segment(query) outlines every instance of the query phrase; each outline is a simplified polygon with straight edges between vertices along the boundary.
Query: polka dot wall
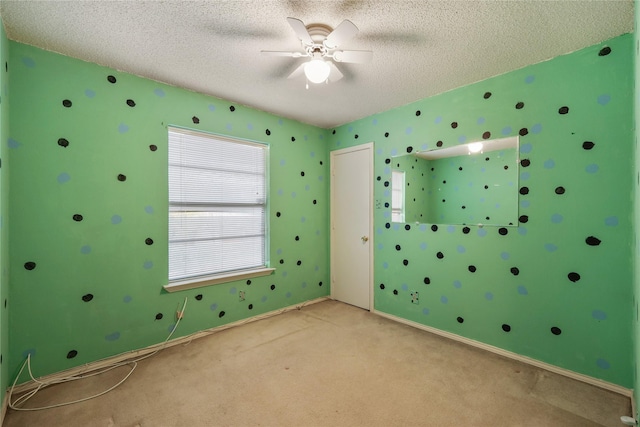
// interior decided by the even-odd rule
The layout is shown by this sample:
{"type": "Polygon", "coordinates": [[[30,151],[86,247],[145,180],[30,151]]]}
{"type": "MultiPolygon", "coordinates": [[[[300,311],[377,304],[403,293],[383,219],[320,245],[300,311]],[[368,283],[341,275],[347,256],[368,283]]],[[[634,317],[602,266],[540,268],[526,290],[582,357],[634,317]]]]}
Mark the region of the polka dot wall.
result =
{"type": "MultiPolygon", "coordinates": [[[[632,89],[632,36],[626,34],[603,43],[342,126],[330,132],[330,146],[332,150],[375,141],[375,184],[374,241],[375,309],[625,387],[632,386],[632,235],[631,231],[633,152],[632,89]],[[395,157],[409,152],[510,136],[520,136],[516,224],[483,225],[444,223],[391,223],[391,171],[395,157]]],[[[480,180],[469,183],[482,189],[480,180]]]]}
{"type": "Polygon", "coordinates": [[[11,296],[11,369],[15,369],[31,353],[36,375],[44,375],[163,341],[175,324],[175,313],[188,298],[185,315],[174,338],[328,295],[328,131],[281,118],[228,101],[212,98],[13,42],[10,52],[12,106],[11,131],[4,143],[11,155],[11,296]],[[269,194],[270,264],[277,270],[269,276],[172,293],[163,291],[168,276],[167,125],[174,125],[269,144],[270,183],[269,194]]]}

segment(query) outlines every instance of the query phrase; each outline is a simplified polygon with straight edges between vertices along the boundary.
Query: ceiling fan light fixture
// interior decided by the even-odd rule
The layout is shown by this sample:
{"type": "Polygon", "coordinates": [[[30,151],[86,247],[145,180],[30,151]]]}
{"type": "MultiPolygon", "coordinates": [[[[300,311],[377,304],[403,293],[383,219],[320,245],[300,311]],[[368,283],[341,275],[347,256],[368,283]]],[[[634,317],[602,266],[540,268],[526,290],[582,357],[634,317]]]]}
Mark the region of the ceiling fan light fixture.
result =
{"type": "Polygon", "coordinates": [[[323,82],[327,80],[329,76],[330,72],[330,67],[328,63],[321,59],[313,59],[307,63],[304,68],[304,72],[307,78],[310,82],[318,84],[323,82]]]}

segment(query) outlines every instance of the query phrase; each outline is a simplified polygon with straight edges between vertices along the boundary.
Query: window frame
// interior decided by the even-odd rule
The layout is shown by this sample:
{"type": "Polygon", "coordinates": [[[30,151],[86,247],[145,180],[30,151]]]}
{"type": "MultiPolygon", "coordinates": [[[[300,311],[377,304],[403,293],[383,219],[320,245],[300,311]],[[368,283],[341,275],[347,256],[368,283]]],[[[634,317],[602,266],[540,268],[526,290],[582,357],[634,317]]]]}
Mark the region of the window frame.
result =
{"type": "MultiPolygon", "coordinates": [[[[266,143],[218,134],[171,125],[167,129],[167,237],[170,232],[170,223],[169,218],[171,211],[171,203],[169,199],[169,188],[170,184],[168,172],[169,164],[169,135],[170,131],[206,138],[210,138],[228,142],[260,147],[264,152],[264,178],[265,182],[264,224],[264,265],[256,267],[207,274],[171,280],[167,277],[167,284],[162,287],[167,291],[173,292],[234,281],[270,275],[274,272],[275,268],[270,267],[270,239],[269,214],[270,196],[269,191],[270,173],[270,145],[266,143]]],[[[169,262],[169,241],[167,251],[167,261],[169,262]]]]}

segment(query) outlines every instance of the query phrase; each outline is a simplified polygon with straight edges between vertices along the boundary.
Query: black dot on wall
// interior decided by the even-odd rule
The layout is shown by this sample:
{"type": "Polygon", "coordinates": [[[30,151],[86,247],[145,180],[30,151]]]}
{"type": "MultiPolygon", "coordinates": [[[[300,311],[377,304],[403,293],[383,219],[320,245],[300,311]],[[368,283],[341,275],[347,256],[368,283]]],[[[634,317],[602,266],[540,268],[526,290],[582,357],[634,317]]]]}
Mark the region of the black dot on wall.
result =
{"type": "Polygon", "coordinates": [[[526,215],[521,215],[519,218],[519,222],[523,223],[527,223],[528,221],[528,216],[526,215]]]}
{"type": "Polygon", "coordinates": [[[296,264],[299,266],[303,263],[302,262],[301,260],[298,260],[296,264]]]}
{"type": "Polygon", "coordinates": [[[271,290],[275,290],[276,286],[275,284],[272,284],[270,287],[271,290]]]}
{"type": "Polygon", "coordinates": [[[305,172],[303,171],[302,170],[300,174],[303,178],[305,176],[305,172]]]}
{"type": "Polygon", "coordinates": [[[155,317],[156,320],[161,320],[163,318],[163,314],[161,313],[157,313],[155,317]]]}
{"type": "Polygon", "coordinates": [[[502,330],[505,332],[510,332],[511,330],[511,329],[510,325],[506,324],[503,324],[502,326],[502,330]]]}
{"type": "Polygon", "coordinates": [[[359,137],[358,133],[357,135],[356,133],[354,136],[355,139],[358,139],[359,137]]]}
{"type": "Polygon", "coordinates": [[[385,285],[384,284],[380,284],[379,286],[381,290],[384,290],[385,289],[385,285]]]}
{"type": "Polygon", "coordinates": [[[601,56],[606,56],[610,54],[611,52],[611,48],[607,46],[605,46],[599,51],[598,55],[601,56]]]}
{"type": "Polygon", "coordinates": [[[508,164],[507,166],[506,164],[503,168],[504,170],[508,170],[509,168],[508,164]]]}
{"type": "Polygon", "coordinates": [[[522,102],[518,102],[515,106],[516,109],[522,109],[524,107],[524,103],[522,102]]]}
{"type": "Polygon", "coordinates": [[[468,269],[471,273],[475,273],[477,270],[477,269],[474,265],[470,265],[469,264],[468,269]]]}
{"type": "Polygon", "coordinates": [[[295,137],[292,136],[291,139],[292,142],[295,142],[296,138],[295,140],[295,137]]]}
{"type": "Polygon", "coordinates": [[[389,132],[385,132],[384,136],[387,137],[389,137],[389,132]]]}
{"type": "Polygon", "coordinates": [[[89,293],[82,296],[82,300],[85,302],[89,302],[94,298],[93,294],[89,293]]]}
{"type": "Polygon", "coordinates": [[[559,108],[558,113],[563,115],[568,113],[569,111],[569,107],[565,106],[561,106],[563,107],[559,108]]]}
{"type": "Polygon", "coordinates": [[[154,152],[157,151],[157,146],[152,144],[152,145],[149,146],[150,151],[154,152]]]}
{"type": "Polygon", "coordinates": [[[511,269],[510,267],[510,272],[515,276],[519,275],[519,269],[516,267],[512,267],[511,269]]]}
{"type": "Polygon", "coordinates": [[[201,294],[199,294],[195,296],[195,298],[197,301],[201,301],[203,299],[203,295],[201,294]]]}
{"type": "Polygon", "coordinates": [[[584,141],[582,145],[583,149],[587,150],[591,150],[595,145],[593,142],[589,141],[584,141]]]}
{"type": "Polygon", "coordinates": [[[72,350],[68,352],[66,357],[67,359],[71,359],[76,357],[78,353],[76,350],[72,350]]]}
{"type": "Polygon", "coordinates": [[[482,138],[485,139],[489,139],[491,137],[491,133],[488,131],[487,131],[483,133],[482,138]]]}
{"type": "Polygon", "coordinates": [[[301,240],[300,239],[300,237],[299,236],[295,236],[294,240],[297,241],[301,240]]]}
{"type": "Polygon", "coordinates": [[[412,228],[411,227],[409,224],[405,224],[405,227],[404,227],[406,231],[408,231],[412,228]]]}
{"type": "Polygon", "coordinates": [[[266,135],[269,135],[267,136],[271,135],[271,131],[268,129],[265,130],[266,135]]]}
{"type": "Polygon", "coordinates": [[[556,335],[560,335],[562,332],[563,331],[559,328],[555,326],[551,328],[551,330],[552,334],[556,335]]]}
{"type": "Polygon", "coordinates": [[[528,133],[528,129],[526,128],[521,128],[519,131],[519,135],[522,136],[526,136],[528,133]]]}
{"type": "Polygon", "coordinates": [[[594,236],[590,236],[586,238],[586,244],[592,246],[596,246],[600,245],[601,241],[601,240],[594,236]]]}
{"type": "Polygon", "coordinates": [[[395,245],[395,249],[398,251],[402,250],[401,249],[401,247],[398,243],[398,245],[395,245]]]}
{"type": "Polygon", "coordinates": [[[484,99],[489,99],[492,95],[492,93],[490,92],[485,92],[483,96],[484,99]]]}
{"type": "Polygon", "coordinates": [[[220,318],[224,317],[225,313],[226,315],[225,311],[221,311],[218,315],[219,319],[220,318]]]}
{"type": "Polygon", "coordinates": [[[199,118],[197,116],[193,116],[192,118],[192,122],[195,124],[199,124],[200,122],[199,118]]]}
{"type": "Polygon", "coordinates": [[[83,216],[80,214],[74,214],[72,218],[73,218],[74,221],[79,222],[83,220],[83,216]]]}
{"type": "Polygon", "coordinates": [[[391,159],[387,158],[386,160],[385,158],[385,164],[389,164],[391,163],[391,159]]]}
{"type": "Polygon", "coordinates": [[[252,310],[253,308],[253,304],[249,304],[248,307],[249,310],[252,310]]]}
{"type": "Polygon", "coordinates": [[[323,286],[323,282],[321,280],[318,284],[319,287],[322,287],[323,286]]]}
{"type": "Polygon", "coordinates": [[[504,227],[500,227],[498,231],[500,235],[504,235],[503,236],[508,234],[508,229],[504,227]]]}
{"type": "Polygon", "coordinates": [[[560,186],[556,188],[555,191],[556,194],[561,195],[565,193],[565,188],[561,186],[560,186]]]}
{"type": "Polygon", "coordinates": [[[436,146],[438,147],[442,147],[443,143],[440,139],[439,141],[436,142],[436,146]]]}
{"type": "Polygon", "coordinates": [[[528,159],[522,159],[521,161],[521,165],[522,167],[526,167],[530,166],[530,160],[528,159]]]}
{"type": "Polygon", "coordinates": [[[521,195],[525,195],[529,194],[529,188],[525,186],[526,187],[521,187],[519,191],[519,192],[521,195]]]}
{"type": "Polygon", "coordinates": [[[251,285],[252,281],[251,283],[251,280],[247,280],[246,283],[247,285],[251,285]]]}
{"type": "Polygon", "coordinates": [[[315,198],[312,202],[314,205],[317,204],[317,200],[315,198]]]}
{"type": "Polygon", "coordinates": [[[444,254],[441,252],[437,252],[436,256],[438,259],[442,259],[444,258],[444,254]]]}
{"type": "Polygon", "coordinates": [[[409,264],[409,261],[406,259],[403,260],[403,265],[406,266],[409,264]]]}
{"type": "Polygon", "coordinates": [[[34,270],[36,267],[36,263],[31,261],[24,263],[24,268],[27,270],[34,270]]]}
{"type": "Polygon", "coordinates": [[[412,146],[408,146],[406,149],[407,153],[411,153],[413,151],[413,147],[412,146]]]}
{"type": "Polygon", "coordinates": [[[468,234],[470,232],[470,228],[465,226],[462,230],[463,234],[468,234]]]}
{"type": "Polygon", "coordinates": [[[398,291],[394,289],[393,292],[394,295],[398,295],[398,291]]]}
{"type": "Polygon", "coordinates": [[[127,179],[125,175],[123,174],[119,174],[117,177],[118,181],[124,182],[127,179]]]}
{"type": "Polygon", "coordinates": [[[381,176],[377,176],[376,180],[379,181],[381,181],[381,176]]]}
{"type": "Polygon", "coordinates": [[[438,231],[438,226],[434,224],[434,225],[431,226],[431,230],[434,232],[438,231]]]}
{"type": "Polygon", "coordinates": [[[457,322],[459,323],[463,323],[464,321],[465,320],[461,317],[457,317],[457,322]]]}
{"type": "Polygon", "coordinates": [[[58,141],[58,145],[64,148],[68,147],[69,145],[69,141],[67,139],[63,138],[59,138],[58,141]]]}
{"type": "Polygon", "coordinates": [[[581,277],[580,274],[579,274],[575,272],[572,272],[567,275],[569,276],[567,276],[570,281],[575,283],[575,282],[579,281],[581,277]]]}
{"type": "Polygon", "coordinates": [[[418,109],[415,113],[416,116],[420,116],[421,115],[421,111],[419,110],[418,109]]]}
{"type": "Polygon", "coordinates": [[[282,264],[284,264],[284,259],[280,259],[279,263],[282,264]]]}
{"type": "Polygon", "coordinates": [[[429,285],[431,282],[429,277],[425,277],[423,280],[424,284],[429,285]]]}
{"type": "Polygon", "coordinates": [[[145,240],[145,244],[149,245],[153,245],[154,241],[150,238],[146,238],[145,240]]]}
{"type": "Polygon", "coordinates": [[[135,107],[136,105],[135,101],[131,99],[127,99],[126,102],[126,104],[130,107],[135,107]]]}
{"type": "Polygon", "coordinates": [[[451,123],[451,127],[454,129],[458,127],[458,123],[454,121],[454,122],[451,123]]]}
{"type": "Polygon", "coordinates": [[[334,135],[336,134],[336,130],[334,129],[332,132],[333,136],[334,135]]]}
{"type": "Polygon", "coordinates": [[[72,106],[72,102],[70,100],[66,99],[62,101],[62,105],[67,108],[70,108],[72,106]]]}
{"type": "Polygon", "coordinates": [[[233,105],[229,107],[229,109],[232,113],[233,112],[236,110],[234,106],[233,105]]]}
{"type": "Polygon", "coordinates": [[[111,75],[110,74],[107,78],[107,79],[110,83],[115,84],[117,80],[115,76],[111,75]]]}
{"type": "Polygon", "coordinates": [[[386,181],[383,183],[384,187],[389,187],[390,183],[389,181],[386,181]]]}
{"type": "Polygon", "coordinates": [[[389,229],[391,227],[390,223],[386,223],[385,226],[385,228],[389,229]]]}
{"type": "Polygon", "coordinates": [[[488,189],[489,188],[488,185],[484,185],[484,189],[488,189]]]}
{"type": "Polygon", "coordinates": [[[281,213],[280,212],[276,212],[276,216],[279,217],[281,216],[281,213]]]}

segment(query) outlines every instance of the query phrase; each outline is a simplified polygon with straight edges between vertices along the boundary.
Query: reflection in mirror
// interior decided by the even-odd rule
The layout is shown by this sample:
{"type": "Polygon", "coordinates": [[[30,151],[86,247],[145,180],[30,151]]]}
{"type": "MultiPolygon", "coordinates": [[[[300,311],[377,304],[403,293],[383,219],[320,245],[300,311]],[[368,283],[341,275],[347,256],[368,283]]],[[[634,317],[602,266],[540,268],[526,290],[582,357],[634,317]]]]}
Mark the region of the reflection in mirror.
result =
{"type": "Polygon", "coordinates": [[[392,222],[448,224],[518,225],[518,136],[493,140],[470,143],[442,149],[418,152],[393,158],[391,202],[391,210],[392,222]]]}

